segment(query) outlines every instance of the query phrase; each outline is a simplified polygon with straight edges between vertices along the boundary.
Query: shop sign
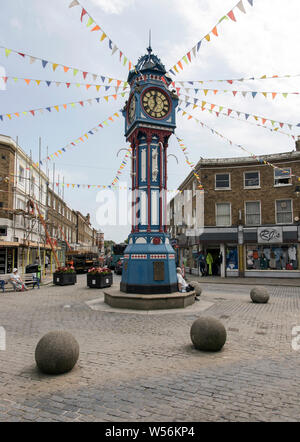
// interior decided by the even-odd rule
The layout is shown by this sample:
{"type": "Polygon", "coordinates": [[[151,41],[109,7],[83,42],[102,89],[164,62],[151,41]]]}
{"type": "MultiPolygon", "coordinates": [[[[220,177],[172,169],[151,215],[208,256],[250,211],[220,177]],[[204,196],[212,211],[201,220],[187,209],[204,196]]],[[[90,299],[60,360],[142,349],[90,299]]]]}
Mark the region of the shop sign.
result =
{"type": "Polygon", "coordinates": [[[258,228],[257,234],[258,238],[258,243],[265,244],[267,244],[282,243],[283,239],[283,234],[282,227],[261,227],[263,228],[258,228]]]}

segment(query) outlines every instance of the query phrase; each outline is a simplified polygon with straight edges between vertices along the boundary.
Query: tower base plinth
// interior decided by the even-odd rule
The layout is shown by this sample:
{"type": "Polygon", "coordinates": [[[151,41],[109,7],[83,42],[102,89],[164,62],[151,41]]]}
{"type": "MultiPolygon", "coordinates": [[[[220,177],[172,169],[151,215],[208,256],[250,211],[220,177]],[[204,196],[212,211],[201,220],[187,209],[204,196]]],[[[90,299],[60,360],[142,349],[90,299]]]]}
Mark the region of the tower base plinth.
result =
{"type": "Polygon", "coordinates": [[[195,292],[181,293],[178,292],[170,294],[160,294],[154,295],[125,293],[115,289],[106,289],[104,292],[104,300],[106,304],[114,308],[138,310],[160,310],[185,308],[195,303],[195,292]]]}

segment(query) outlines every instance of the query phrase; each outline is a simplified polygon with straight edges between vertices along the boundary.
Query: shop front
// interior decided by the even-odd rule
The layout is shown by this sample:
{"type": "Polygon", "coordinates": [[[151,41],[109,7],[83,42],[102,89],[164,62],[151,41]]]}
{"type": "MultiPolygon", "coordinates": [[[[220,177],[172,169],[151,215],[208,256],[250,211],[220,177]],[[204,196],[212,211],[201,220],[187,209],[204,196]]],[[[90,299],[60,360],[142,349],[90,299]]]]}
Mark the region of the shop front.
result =
{"type": "Polygon", "coordinates": [[[269,227],[260,227],[256,229],[245,229],[244,238],[245,277],[275,277],[300,278],[300,250],[298,236],[298,230],[297,226],[271,226],[269,227]]]}
{"type": "Polygon", "coordinates": [[[201,254],[205,255],[205,276],[238,277],[255,277],[300,278],[300,230],[298,226],[273,226],[250,228],[241,227],[237,228],[205,228],[200,236],[189,236],[181,235],[179,242],[181,261],[185,266],[187,273],[197,275],[201,274],[200,266],[201,254]]]}
{"type": "Polygon", "coordinates": [[[0,274],[8,274],[12,273],[14,268],[18,266],[18,244],[7,247],[4,245],[0,244],[0,274]]]}

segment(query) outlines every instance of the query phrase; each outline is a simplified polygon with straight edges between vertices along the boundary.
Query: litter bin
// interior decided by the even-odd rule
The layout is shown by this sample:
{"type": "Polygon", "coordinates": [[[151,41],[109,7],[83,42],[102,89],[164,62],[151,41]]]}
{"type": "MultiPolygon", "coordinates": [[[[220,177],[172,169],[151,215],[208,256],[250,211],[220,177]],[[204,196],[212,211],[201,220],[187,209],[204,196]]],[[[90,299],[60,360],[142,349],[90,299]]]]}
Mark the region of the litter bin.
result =
{"type": "Polygon", "coordinates": [[[41,266],[40,266],[37,264],[31,264],[26,266],[26,271],[25,269],[26,274],[33,273],[35,273],[38,278],[40,278],[39,279],[41,283],[41,266]]]}

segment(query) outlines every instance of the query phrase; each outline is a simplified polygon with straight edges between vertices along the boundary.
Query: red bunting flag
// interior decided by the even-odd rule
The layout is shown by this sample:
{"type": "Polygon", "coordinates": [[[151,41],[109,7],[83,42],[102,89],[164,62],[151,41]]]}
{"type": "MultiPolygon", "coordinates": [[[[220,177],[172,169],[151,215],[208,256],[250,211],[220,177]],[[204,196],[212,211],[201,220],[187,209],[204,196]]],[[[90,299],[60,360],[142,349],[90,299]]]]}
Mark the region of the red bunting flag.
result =
{"type": "Polygon", "coordinates": [[[227,14],[230,19],[234,21],[236,21],[236,19],[234,15],[233,10],[232,10],[227,14]]]}
{"type": "Polygon", "coordinates": [[[83,17],[87,14],[87,11],[83,8],[82,7],[81,19],[81,23],[83,21],[83,17]]]}

